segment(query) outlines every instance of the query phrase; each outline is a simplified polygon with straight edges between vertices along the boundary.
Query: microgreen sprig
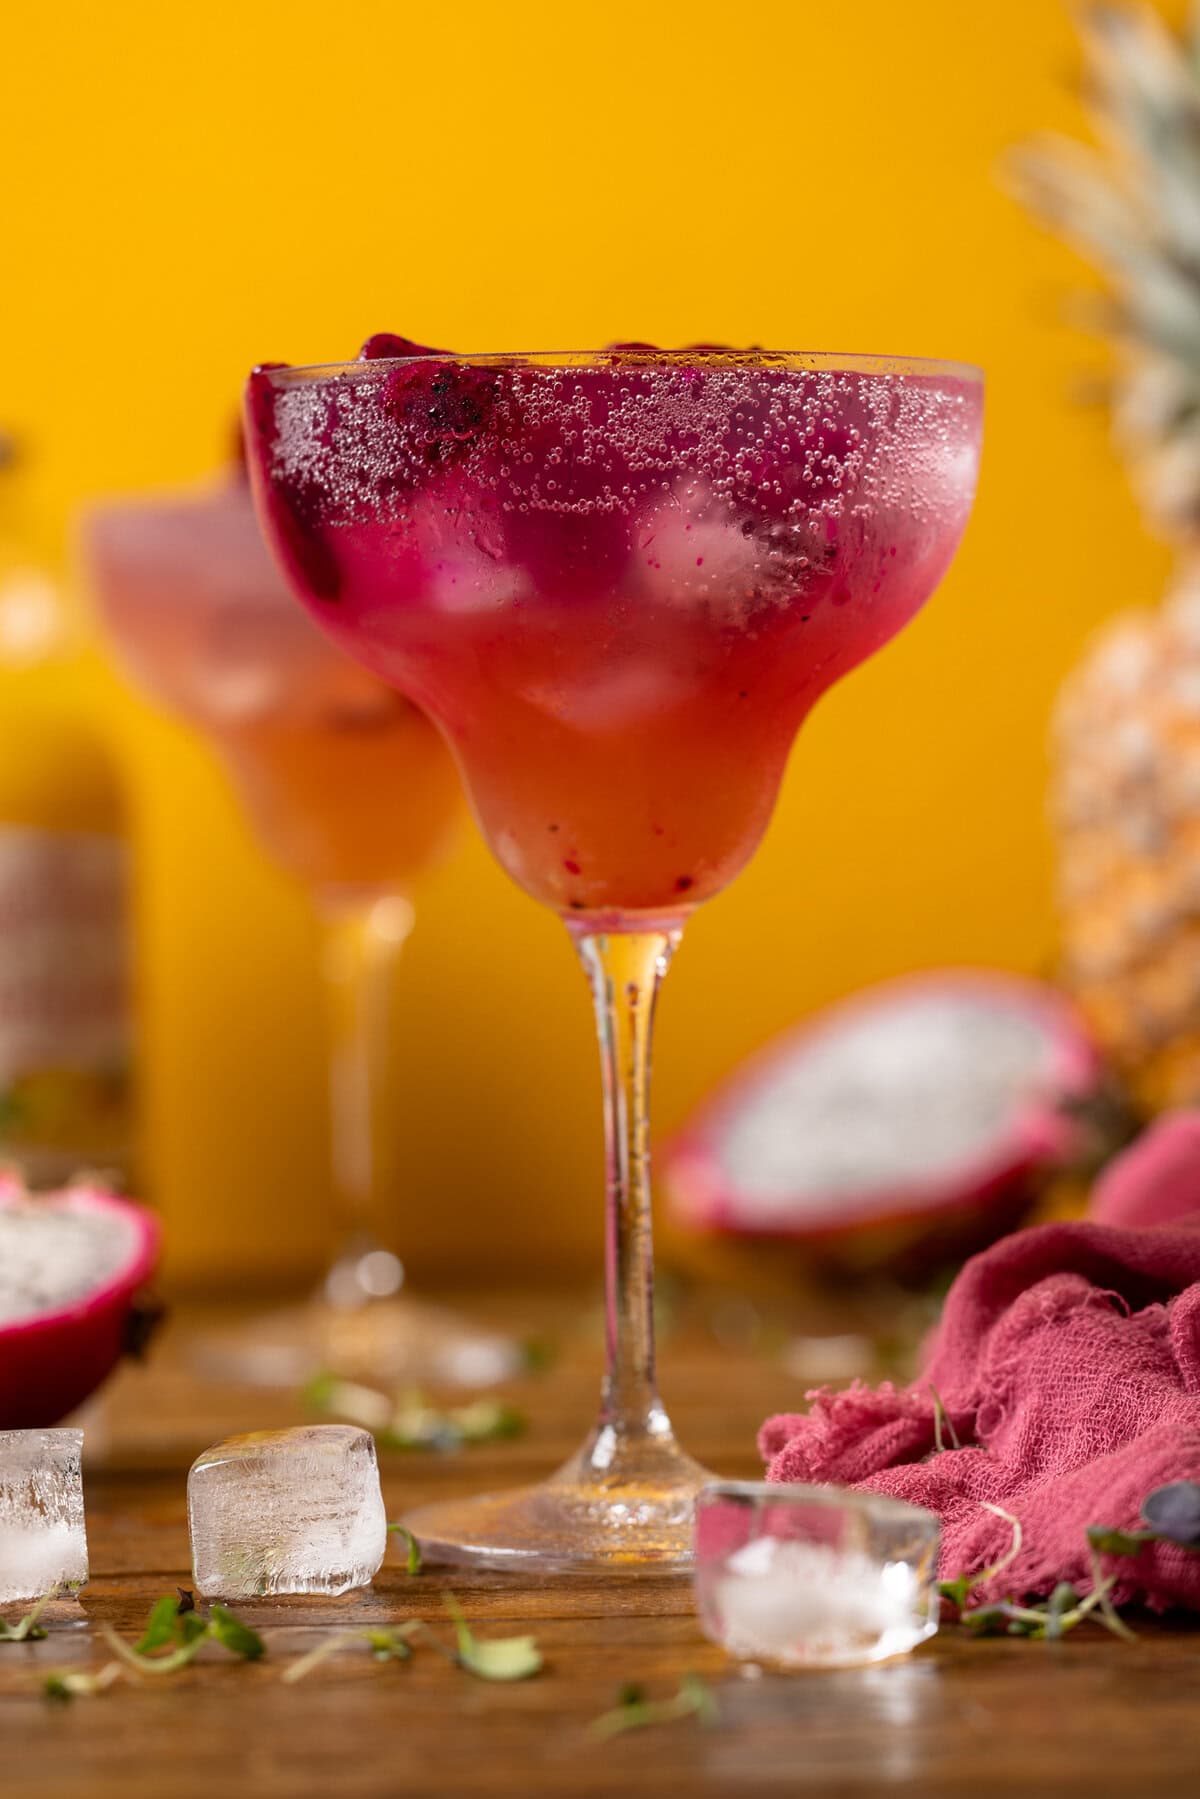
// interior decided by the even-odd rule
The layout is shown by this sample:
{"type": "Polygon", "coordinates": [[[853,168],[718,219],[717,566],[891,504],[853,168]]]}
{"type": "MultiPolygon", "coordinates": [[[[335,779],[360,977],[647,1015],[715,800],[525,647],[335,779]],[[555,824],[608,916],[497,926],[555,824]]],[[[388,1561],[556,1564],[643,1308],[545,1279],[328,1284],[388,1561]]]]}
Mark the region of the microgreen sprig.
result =
{"type": "Polygon", "coordinates": [[[966,1602],[971,1590],[992,1580],[1014,1560],[1021,1546],[1020,1522],[999,1507],[981,1502],[1013,1525],[1013,1541],[1007,1553],[988,1569],[937,1583],[939,1593],[956,1604],[961,1625],[975,1635],[1007,1634],[1041,1640],[1058,1640],[1090,1617],[1124,1641],[1136,1641],[1136,1635],[1115,1607],[1111,1596],[1120,1579],[1120,1569],[1106,1574],[1100,1557],[1135,1558],[1150,1544],[1161,1543],[1191,1551],[1200,1551],[1200,1483],[1185,1480],[1170,1483],[1154,1490],[1145,1499],[1140,1512],[1146,1526],[1132,1529],[1102,1525],[1088,1526],[1086,1535],[1092,1586],[1084,1596],[1068,1581],[1060,1581],[1046,1601],[1024,1606],[1011,1598],[968,1609],[966,1602]]]}
{"type": "Polygon", "coordinates": [[[38,1621],[48,1605],[57,1597],[60,1589],[57,1584],[37,1600],[30,1610],[14,1625],[0,1620],[0,1642],[18,1642],[44,1639],[48,1633],[38,1621]]]}
{"type": "Polygon", "coordinates": [[[155,1603],[140,1641],[131,1646],[108,1625],[101,1626],[101,1634],[124,1664],[143,1675],[168,1676],[191,1663],[205,1642],[213,1641],[232,1654],[248,1661],[258,1660],[266,1653],[263,1638],[224,1606],[213,1602],[206,1617],[197,1612],[189,1596],[181,1592],[179,1598],[167,1595],[155,1603]]]}
{"type": "Polygon", "coordinates": [[[369,1645],[374,1659],[379,1662],[409,1660],[412,1654],[409,1638],[413,1635],[418,1621],[411,1621],[396,1627],[386,1628],[367,1628],[335,1633],[287,1667],[282,1677],[285,1684],[293,1684],[305,1678],[313,1669],[351,1643],[364,1642],[369,1645]]]}
{"type": "Polygon", "coordinates": [[[508,1638],[481,1640],[474,1635],[453,1595],[445,1594],[442,1598],[454,1624],[457,1646],[455,1659],[460,1667],[479,1678],[504,1682],[520,1680],[536,1675],[544,1665],[532,1634],[508,1638]]]}
{"type": "Polygon", "coordinates": [[[79,1697],[95,1697],[112,1685],[123,1674],[120,1662],[109,1662],[95,1672],[77,1671],[61,1671],[48,1675],[43,1684],[43,1696],[52,1702],[65,1703],[79,1697]]]}
{"type": "Polygon", "coordinates": [[[1022,1546],[1023,1530],[1019,1519],[1002,1508],[990,1502],[981,1501],[983,1507],[1011,1525],[1012,1537],[1009,1548],[997,1561],[972,1575],[960,1575],[953,1579],[938,1581],[937,1590],[941,1596],[950,1600],[958,1607],[960,1614],[965,1612],[967,1598],[971,1591],[995,1578],[1015,1560],[1022,1546]]]}
{"type": "Polygon", "coordinates": [[[540,1671],[543,1661],[532,1636],[482,1640],[475,1636],[452,1594],[442,1598],[455,1626],[455,1646],[451,1646],[425,1620],[413,1619],[391,1628],[365,1628],[335,1633],[288,1667],[282,1678],[289,1685],[303,1679],[319,1665],[351,1644],[366,1643],[376,1661],[409,1660],[415,1639],[424,1639],[453,1665],[482,1679],[504,1683],[528,1678],[540,1671]]]}
{"type": "Polygon", "coordinates": [[[406,1563],[406,1572],[411,1576],[418,1575],[422,1566],[422,1553],[416,1537],[402,1523],[394,1522],[387,1525],[387,1534],[395,1534],[401,1537],[407,1546],[406,1563]]]}
{"type": "Polygon", "coordinates": [[[413,1389],[396,1398],[377,1389],[330,1374],[320,1374],[302,1390],[302,1400],[311,1410],[340,1417],[374,1432],[381,1446],[395,1450],[455,1452],[465,1447],[511,1439],[525,1431],[525,1416],[511,1404],[483,1396],[460,1406],[442,1409],[431,1406],[419,1390],[413,1389]]]}
{"type": "Polygon", "coordinates": [[[641,1686],[631,1682],[619,1690],[617,1706],[594,1719],[588,1727],[589,1735],[599,1740],[607,1740],[624,1732],[694,1716],[705,1726],[711,1726],[719,1720],[719,1708],[715,1697],[705,1683],[695,1674],[684,1674],[675,1695],[663,1700],[650,1700],[641,1686]]]}

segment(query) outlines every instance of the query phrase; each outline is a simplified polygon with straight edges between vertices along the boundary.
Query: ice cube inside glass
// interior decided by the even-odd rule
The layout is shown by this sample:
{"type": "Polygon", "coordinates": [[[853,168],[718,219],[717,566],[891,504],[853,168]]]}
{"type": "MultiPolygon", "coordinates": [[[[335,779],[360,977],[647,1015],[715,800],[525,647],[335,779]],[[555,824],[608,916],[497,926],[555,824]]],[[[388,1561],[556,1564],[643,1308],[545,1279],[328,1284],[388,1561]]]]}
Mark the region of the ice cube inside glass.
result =
{"type": "Polygon", "coordinates": [[[701,1491],[697,1504],[694,1586],[704,1633],[738,1658],[783,1668],[837,1668],[877,1662],[909,1651],[937,1631],[936,1567],[940,1528],[934,1513],[901,1502],[835,1487],[761,1482],[713,1482],[701,1491]]]}
{"type": "Polygon", "coordinates": [[[386,1524],[374,1440],[367,1431],[351,1426],[322,1425],[236,1435],[211,1446],[194,1463],[188,1479],[188,1512],[195,1586],[204,1597],[237,1599],[263,1595],[340,1594],[369,1583],[382,1562],[386,1546],[386,1524]]]}
{"type": "Polygon", "coordinates": [[[81,1464],[83,1432],[77,1429],[31,1429],[0,1431],[0,1603],[37,1599],[54,1588],[76,1593],[89,1579],[81,1464]]]}

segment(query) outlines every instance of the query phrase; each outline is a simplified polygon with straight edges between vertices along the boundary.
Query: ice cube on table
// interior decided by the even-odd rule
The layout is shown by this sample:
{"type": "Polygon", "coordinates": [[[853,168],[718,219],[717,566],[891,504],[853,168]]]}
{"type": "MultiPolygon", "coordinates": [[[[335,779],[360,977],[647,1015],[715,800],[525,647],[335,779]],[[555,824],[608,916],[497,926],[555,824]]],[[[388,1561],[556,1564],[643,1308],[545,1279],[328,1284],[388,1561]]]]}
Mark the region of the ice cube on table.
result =
{"type": "Polygon", "coordinates": [[[750,1482],[717,1482],[704,1489],[698,1500],[695,1583],[701,1621],[706,1633],[735,1656],[787,1668],[852,1666],[883,1660],[913,1649],[937,1629],[938,1599],[934,1582],[939,1535],[939,1521],[931,1512],[886,1498],[830,1487],[750,1482]]]}
{"type": "Polygon", "coordinates": [[[81,1469],[83,1432],[77,1429],[0,1430],[0,1603],[37,1599],[55,1587],[74,1593],[87,1583],[89,1573],[81,1469]]]}
{"type": "Polygon", "coordinates": [[[382,1563],[386,1547],[386,1522],[373,1437],[363,1429],[345,1425],[317,1425],[236,1435],[212,1446],[195,1461],[188,1478],[188,1513],[195,1586],[203,1596],[230,1599],[283,1594],[339,1594],[367,1584],[382,1563]]]}

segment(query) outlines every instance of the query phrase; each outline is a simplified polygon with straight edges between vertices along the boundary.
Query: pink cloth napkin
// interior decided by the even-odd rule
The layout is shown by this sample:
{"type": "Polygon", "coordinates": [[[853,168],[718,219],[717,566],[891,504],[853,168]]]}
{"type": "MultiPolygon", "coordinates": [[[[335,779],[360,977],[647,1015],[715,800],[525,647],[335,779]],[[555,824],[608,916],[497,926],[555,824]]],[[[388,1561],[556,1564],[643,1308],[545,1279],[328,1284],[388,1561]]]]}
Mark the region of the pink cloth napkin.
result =
{"type": "MultiPolygon", "coordinates": [[[[1142,1500],[1155,1488],[1176,1480],[1200,1481],[1200,1218],[1200,1214],[1163,1227],[1133,1228],[1090,1222],[1049,1224],[1012,1234],[965,1265],[950,1291],[920,1377],[911,1387],[853,1385],[847,1392],[815,1391],[808,1412],[772,1417],[759,1437],[769,1480],[847,1484],[927,1506],[943,1519],[942,1578],[977,1572],[1002,1556],[1012,1541],[1012,1527],[979,1504],[989,1500],[1020,1518],[1025,1539],[1020,1555],[993,1584],[976,1589],[972,1602],[1011,1595],[1047,1595],[1061,1578],[1089,1585],[1087,1525],[1137,1528],[1142,1500]],[[935,1388],[961,1447],[935,1451],[935,1388]]],[[[1200,1553],[1155,1543],[1121,1566],[1117,1603],[1141,1599],[1157,1609],[1178,1605],[1200,1608],[1200,1553]]],[[[1200,1207],[1200,1133],[1192,1121],[1191,1184],[1200,1207]]]]}

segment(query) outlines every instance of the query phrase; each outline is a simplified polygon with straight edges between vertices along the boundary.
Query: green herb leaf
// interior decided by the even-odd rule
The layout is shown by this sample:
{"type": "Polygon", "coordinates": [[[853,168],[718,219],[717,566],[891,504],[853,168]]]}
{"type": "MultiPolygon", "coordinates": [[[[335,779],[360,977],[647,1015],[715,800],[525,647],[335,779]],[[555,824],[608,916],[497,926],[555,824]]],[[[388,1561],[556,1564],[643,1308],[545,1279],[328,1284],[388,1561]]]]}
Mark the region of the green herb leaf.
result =
{"type": "Polygon", "coordinates": [[[479,1399],[465,1406],[454,1409],[447,1415],[465,1443],[472,1444],[513,1439],[522,1434],[526,1427],[526,1417],[513,1405],[489,1399],[479,1399]]]}
{"type": "Polygon", "coordinates": [[[398,1660],[409,1660],[412,1655],[412,1648],[408,1639],[409,1627],[401,1626],[396,1628],[368,1630],[365,1634],[375,1660],[379,1661],[398,1660]]]}
{"type": "Polygon", "coordinates": [[[971,1575],[962,1574],[951,1580],[937,1582],[937,1590],[940,1596],[950,1600],[957,1606],[962,1617],[961,1622],[966,1622],[966,1600],[972,1590],[991,1581],[1014,1561],[1021,1548],[1023,1535],[1021,1523],[1015,1516],[991,1502],[979,1501],[984,1508],[1009,1523],[1012,1529],[1012,1541],[1007,1551],[995,1562],[971,1575]]]}
{"type": "Polygon", "coordinates": [[[229,1651],[249,1661],[260,1659],[265,1653],[265,1645],[260,1635],[245,1624],[226,1608],[215,1603],[210,1608],[207,1634],[229,1651]]]}
{"type": "Polygon", "coordinates": [[[532,1636],[520,1636],[503,1639],[480,1640],[473,1633],[453,1596],[447,1594],[442,1597],[455,1625],[458,1664],[476,1677],[492,1681],[507,1682],[525,1679],[537,1674],[543,1666],[543,1659],[532,1636]]]}
{"type": "Polygon", "coordinates": [[[1119,1556],[1137,1556],[1146,1544],[1155,1540],[1156,1533],[1150,1529],[1129,1531],[1117,1528],[1094,1525],[1087,1528],[1086,1534],[1089,1544],[1098,1552],[1119,1556]]]}
{"type": "Polygon", "coordinates": [[[1064,1581],[1057,1584],[1052,1592],[1046,1608],[1045,1636],[1049,1639],[1057,1639],[1063,1635],[1063,1619],[1078,1606],[1080,1597],[1074,1586],[1069,1582],[1064,1581]]]}
{"type": "Polygon", "coordinates": [[[593,1720],[588,1729],[590,1735],[601,1741],[628,1731],[696,1716],[703,1725],[710,1726],[719,1720],[719,1710],[715,1697],[705,1683],[693,1674],[686,1674],[681,1680],[676,1694],[669,1699],[654,1701],[642,1697],[640,1689],[628,1683],[619,1690],[617,1707],[593,1720]]]}
{"type": "Polygon", "coordinates": [[[319,1412],[327,1412],[333,1410],[337,1390],[340,1384],[340,1378],[329,1372],[319,1372],[301,1387],[299,1395],[300,1402],[309,1409],[319,1412]]]}
{"type": "Polygon", "coordinates": [[[387,1395],[376,1388],[342,1378],[326,1371],[317,1375],[301,1389],[300,1399],[310,1410],[342,1417],[372,1431],[380,1431],[387,1423],[393,1406],[387,1395]]]}
{"type": "Polygon", "coordinates": [[[970,1633],[980,1636],[997,1634],[1007,1628],[1009,1620],[1007,1608],[1003,1605],[999,1604],[976,1608],[962,1614],[961,1623],[970,1633]]]}
{"type": "Polygon", "coordinates": [[[388,1523],[387,1528],[388,1534],[398,1534],[407,1545],[406,1570],[410,1576],[418,1574],[422,1566],[422,1556],[419,1544],[414,1535],[401,1523],[388,1523]]]}
{"type": "Polygon", "coordinates": [[[385,1447],[401,1450],[454,1452],[464,1446],[509,1439],[521,1434],[526,1427],[525,1415],[513,1406],[491,1399],[479,1399],[462,1406],[443,1411],[427,1405],[420,1392],[408,1393],[377,1436],[385,1447]]]}
{"type": "Polygon", "coordinates": [[[14,1626],[0,1620],[0,1641],[16,1642],[45,1639],[48,1632],[37,1622],[45,1609],[58,1594],[59,1588],[57,1584],[35,1602],[32,1608],[14,1626]]]}
{"type": "Polygon", "coordinates": [[[50,1674],[44,1680],[42,1689],[44,1697],[51,1702],[66,1703],[78,1697],[93,1697],[107,1689],[121,1674],[120,1664],[112,1661],[94,1673],[79,1671],[61,1671],[50,1674]]]}
{"type": "Polygon", "coordinates": [[[101,1626],[101,1633],[124,1663],[141,1673],[159,1676],[172,1674],[191,1663],[206,1640],[215,1641],[231,1653],[249,1660],[257,1660],[266,1652],[262,1638],[225,1607],[214,1603],[206,1620],[195,1609],[185,1610],[181,1600],[168,1595],[156,1601],[142,1637],[137,1645],[127,1644],[109,1625],[101,1626]],[[160,1649],[167,1649],[165,1654],[154,1653],[160,1649]]]}
{"type": "Polygon", "coordinates": [[[173,1595],[164,1595],[153,1605],[144,1634],[134,1647],[135,1654],[146,1655],[159,1648],[178,1640],[179,1602],[173,1595]]]}
{"type": "Polygon", "coordinates": [[[952,1602],[960,1612],[964,1611],[971,1584],[970,1578],[962,1574],[951,1580],[945,1580],[937,1582],[937,1590],[940,1596],[952,1602]]]}

